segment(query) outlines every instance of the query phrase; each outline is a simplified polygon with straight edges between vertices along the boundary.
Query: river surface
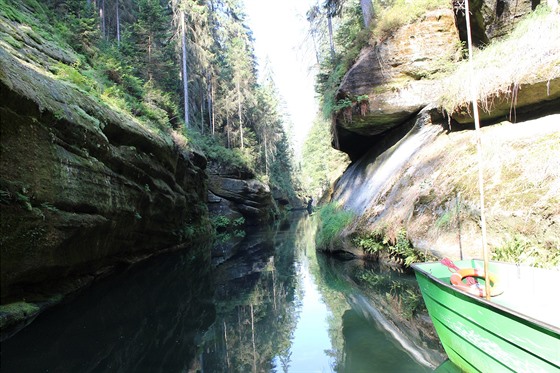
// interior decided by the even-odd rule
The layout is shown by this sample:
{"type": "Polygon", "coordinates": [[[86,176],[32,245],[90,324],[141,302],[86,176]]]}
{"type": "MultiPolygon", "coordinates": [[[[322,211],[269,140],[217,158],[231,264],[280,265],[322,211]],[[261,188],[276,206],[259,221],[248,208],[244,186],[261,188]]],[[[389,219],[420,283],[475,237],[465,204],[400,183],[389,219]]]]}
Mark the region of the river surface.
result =
{"type": "Polygon", "coordinates": [[[356,260],[342,261],[316,253],[314,242],[316,226],[312,215],[298,214],[273,229],[253,232],[221,258],[210,258],[208,247],[157,256],[97,282],[74,298],[43,313],[30,325],[1,344],[1,372],[342,372],[431,372],[446,359],[432,329],[413,275],[356,260]],[[216,265],[209,267],[210,259],[216,265]]]}

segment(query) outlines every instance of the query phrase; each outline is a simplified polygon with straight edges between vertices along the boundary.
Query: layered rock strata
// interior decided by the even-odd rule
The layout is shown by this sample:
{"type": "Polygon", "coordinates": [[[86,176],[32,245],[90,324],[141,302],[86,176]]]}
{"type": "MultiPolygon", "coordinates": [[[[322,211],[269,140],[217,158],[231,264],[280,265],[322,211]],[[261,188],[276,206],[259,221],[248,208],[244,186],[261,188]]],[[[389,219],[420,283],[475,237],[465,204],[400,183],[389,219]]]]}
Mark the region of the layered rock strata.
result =
{"type": "Polygon", "coordinates": [[[208,237],[210,227],[205,203],[207,186],[206,165],[204,158],[195,156],[175,144],[169,136],[160,134],[143,126],[133,118],[114,110],[72,85],[59,80],[43,67],[56,64],[57,54],[46,54],[38,47],[28,44],[17,50],[2,41],[0,47],[1,132],[0,183],[0,207],[1,279],[2,301],[17,300],[23,293],[29,300],[31,291],[39,297],[55,289],[54,284],[76,287],[88,282],[100,272],[121,262],[135,260],[161,250],[187,245],[199,236],[208,237]]]}

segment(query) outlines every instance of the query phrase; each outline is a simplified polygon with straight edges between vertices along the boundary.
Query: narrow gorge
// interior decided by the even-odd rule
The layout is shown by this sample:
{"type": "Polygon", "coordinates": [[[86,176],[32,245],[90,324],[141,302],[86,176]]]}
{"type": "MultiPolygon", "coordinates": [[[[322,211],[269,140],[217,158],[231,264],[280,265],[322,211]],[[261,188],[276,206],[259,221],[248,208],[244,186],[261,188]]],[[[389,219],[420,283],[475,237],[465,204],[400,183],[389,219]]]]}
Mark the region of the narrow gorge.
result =
{"type": "MultiPolygon", "coordinates": [[[[255,173],[244,165],[230,166],[225,162],[207,159],[202,152],[187,145],[185,137],[177,131],[147,126],[132,115],[99,98],[97,93],[60,78],[61,70],[80,74],[73,68],[83,62],[73,49],[58,45],[37,27],[31,27],[20,19],[28,19],[39,25],[43,16],[38,5],[35,14],[23,4],[15,2],[0,14],[0,134],[1,291],[3,310],[0,314],[0,326],[3,332],[33,318],[40,312],[119,268],[169,250],[188,250],[202,244],[210,245],[214,234],[210,216],[223,216],[229,219],[242,218],[243,225],[268,224],[278,213],[278,205],[287,201],[281,193],[276,196],[281,202],[274,201],[269,185],[257,180],[255,173]],[[16,9],[22,13],[8,13],[9,9],[16,9]]],[[[206,263],[210,267],[210,249],[205,253],[206,263]]]]}
{"type": "MultiPolygon", "coordinates": [[[[560,9],[554,0],[482,0],[471,3],[472,43],[476,46],[472,65],[468,65],[464,2],[327,0],[308,3],[305,40],[316,59],[312,65],[318,106],[304,145],[294,148],[297,126],[277,88],[273,69],[256,58],[255,40],[243,9],[244,1],[107,0],[110,15],[105,18],[105,2],[69,0],[0,0],[0,337],[12,354],[4,359],[14,366],[28,358],[27,345],[35,345],[35,333],[68,324],[82,342],[98,331],[103,349],[91,346],[87,357],[71,356],[68,371],[86,362],[94,370],[113,363],[131,371],[156,350],[145,371],[165,371],[164,362],[188,371],[211,370],[268,371],[290,367],[292,351],[305,362],[311,350],[298,349],[294,335],[320,343],[313,353],[339,371],[351,371],[352,364],[403,364],[418,372],[430,372],[446,359],[409,266],[412,261],[482,256],[477,147],[471,97],[474,93],[482,123],[483,172],[488,241],[494,259],[560,269],[560,9]],[[327,229],[321,213],[329,210],[347,219],[322,248],[318,239],[327,229]],[[298,323],[304,313],[310,326],[321,320],[320,333],[298,323]],[[112,325],[129,321],[124,338],[112,325]],[[379,255],[379,247],[398,248],[393,254],[379,255]],[[42,326],[25,334],[41,318],[42,326]],[[323,253],[333,251],[345,260],[323,253]],[[100,360],[98,354],[115,358],[100,360]]],[[[63,348],[51,347],[48,335],[36,347],[50,352],[42,364],[58,364],[63,348]]],[[[71,331],[60,340],[61,345],[74,345],[71,331]]]]}

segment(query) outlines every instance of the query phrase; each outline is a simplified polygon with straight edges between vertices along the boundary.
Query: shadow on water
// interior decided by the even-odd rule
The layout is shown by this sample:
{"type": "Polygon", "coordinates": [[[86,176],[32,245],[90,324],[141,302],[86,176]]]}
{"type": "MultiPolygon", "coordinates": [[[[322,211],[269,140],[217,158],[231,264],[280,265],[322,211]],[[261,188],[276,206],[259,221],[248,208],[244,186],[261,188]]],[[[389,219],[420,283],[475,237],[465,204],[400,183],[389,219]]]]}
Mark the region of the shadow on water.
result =
{"type": "Polygon", "coordinates": [[[1,372],[176,372],[189,370],[195,357],[201,334],[214,320],[215,312],[211,296],[211,273],[208,268],[209,258],[202,247],[196,252],[170,253],[136,265],[123,272],[99,282],[69,302],[55,307],[42,314],[29,326],[1,345],[1,372]]]}
{"type": "Polygon", "coordinates": [[[74,299],[42,314],[28,327],[2,343],[0,371],[7,372],[311,372],[317,371],[350,372],[429,372],[445,358],[430,333],[414,292],[412,276],[376,268],[359,261],[340,261],[317,254],[314,243],[315,227],[314,218],[303,211],[271,230],[250,233],[238,246],[233,245],[210,271],[208,248],[157,257],[97,283],[74,299]]]}

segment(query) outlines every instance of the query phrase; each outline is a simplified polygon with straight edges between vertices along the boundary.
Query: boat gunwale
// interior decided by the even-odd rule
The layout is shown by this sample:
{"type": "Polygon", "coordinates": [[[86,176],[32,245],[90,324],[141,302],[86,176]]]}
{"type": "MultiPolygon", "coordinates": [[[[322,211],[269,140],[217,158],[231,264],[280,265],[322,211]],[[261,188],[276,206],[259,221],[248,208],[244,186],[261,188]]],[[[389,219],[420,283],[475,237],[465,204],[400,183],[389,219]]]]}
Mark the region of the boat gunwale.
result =
{"type": "MultiPolygon", "coordinates": [[[[415,263],[410,266],[416,271],[425,275],[430,279],[444,286],[445,288],[450,289],[458,294],[466,296],[479,303],[481,303],[491,308],[495,308],[499,310],[510,314],[518,318],[525,320],[538,326],[544,329],[550,330],[552,332],[560,335],[560,328],[556,326],[519,312],[511,308],[488,300],[484,298],[478,297],[460,290],[449,284],[448,284],[419,266],[422,264],[442,264],[438,262],[424,262],[420,263],[415,263]]],[[[489,261],[493,263],[512,265],[511,263],[489,261]]],[[[482,261],[479,259],[473,259],[476,261],[482,261]]]]}

